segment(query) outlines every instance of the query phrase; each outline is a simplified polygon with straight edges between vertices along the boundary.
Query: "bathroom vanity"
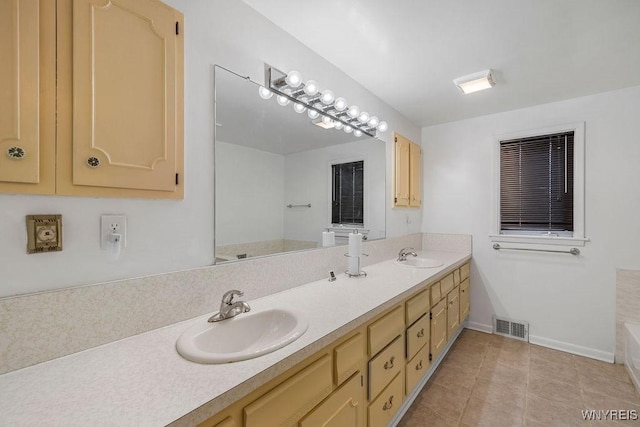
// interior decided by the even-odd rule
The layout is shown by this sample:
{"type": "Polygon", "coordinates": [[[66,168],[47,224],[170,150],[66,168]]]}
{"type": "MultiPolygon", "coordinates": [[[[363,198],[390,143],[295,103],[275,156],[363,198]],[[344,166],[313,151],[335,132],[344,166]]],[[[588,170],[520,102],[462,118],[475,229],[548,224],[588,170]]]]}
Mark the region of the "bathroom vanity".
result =
{"type": "Polygon", "coordinates": [[[339,273],[336,281],[320,280],[249,302],[253,311],[293,307],[307,317],[310,326],[303,336],[281,349],[254,359],[219,365],[198,364],[183,359],[175,349],[176,339],[188,328],[199,322],[206,322],[210,314],[0,376],[2,423],[9,425],[35,424],[44,420],[53,425],[89,424],[94,425],[202,425],[211,426],[318,425],[328,419],[344,424],[377,426],[395,422],[423,385],[455,339],[469,310],[469,270],[470,250],[456,252],[426,251],[420,255],[441,260],[443,265],[436,268],[411,268],[390,260],[367,266],[367,277],[353,279],[339,273]]]}

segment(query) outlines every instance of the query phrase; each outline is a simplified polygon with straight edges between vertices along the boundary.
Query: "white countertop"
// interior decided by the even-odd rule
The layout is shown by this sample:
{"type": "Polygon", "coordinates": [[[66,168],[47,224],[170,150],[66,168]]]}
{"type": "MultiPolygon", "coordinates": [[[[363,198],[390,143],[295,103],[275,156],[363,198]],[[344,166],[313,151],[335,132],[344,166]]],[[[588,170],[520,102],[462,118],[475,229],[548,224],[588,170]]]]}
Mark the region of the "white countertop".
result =
{"type": "Polygon", "coordinates": [[[417,269],[397,265],[391,260],[365,267],[368,277],[353,279],[340,274],[334,282],[321,280],[255,300],[245,297],[254,311],[277,307],[292,307],[305,314],[309,321],[309,328],[303,336],[289,345],[272,353],[251,360],[221,365],[203,365],[184,360],[175,349],[175,343],[180,334],[196,322],[206,322],[209,314],[20,370],[0,375],[0,426],[46,425],[51,426],[89,425],[93,426],[110,425],[160,426],[169,424],[210,401],[214,409],[222,409],[322,348],[355,327],[359,326],[415,291],[422,282],[435,278],[470,259],[470,252],[423,251],[421,256],[441,259],[445,264],[439,268],[417,269]]]}

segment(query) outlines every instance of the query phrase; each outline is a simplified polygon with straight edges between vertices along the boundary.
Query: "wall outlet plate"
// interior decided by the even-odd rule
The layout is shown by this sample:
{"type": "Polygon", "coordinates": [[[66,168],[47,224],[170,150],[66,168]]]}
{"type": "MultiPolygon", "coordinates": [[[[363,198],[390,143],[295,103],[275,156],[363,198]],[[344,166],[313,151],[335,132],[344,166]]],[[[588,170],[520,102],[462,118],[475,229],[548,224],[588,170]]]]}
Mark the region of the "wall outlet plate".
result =
{"type": "Polygon", "coordinates": [[[27,239],[27,254],[57,251],[62,251],[62,215],[26,215],[27,239]]]}
{"type": "Polygon", "coordinates": [[[126,215],[120,214],[116,215],[101,215],[101,248],[105,249],[108,248],[110,234],[113,233],[121,235],[121,247],[126,247],[127,243],[126,234],[127,230],[126,221],[126,215]]]}

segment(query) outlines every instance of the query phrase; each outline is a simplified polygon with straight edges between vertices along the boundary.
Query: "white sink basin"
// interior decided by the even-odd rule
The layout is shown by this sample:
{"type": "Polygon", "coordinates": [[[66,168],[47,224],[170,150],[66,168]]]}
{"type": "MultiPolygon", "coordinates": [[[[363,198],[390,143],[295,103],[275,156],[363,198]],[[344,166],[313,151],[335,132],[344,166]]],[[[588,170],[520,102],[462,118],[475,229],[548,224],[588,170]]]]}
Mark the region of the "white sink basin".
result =
{"type": "Polygon", "coordinates": [[[395,261],[396,264],[415,268],[433,268],[442,266],[443,262],[439,260],[431,258],[427,258],[417,257],[408,256],[406,261],[395,261]]]}
{"type": "Polygon", "coordinates": [[[254,358],[272,352],[285,346],[296,340],[305,333],[308,327],[308,321],[298,313],[287,309],[270,309],[262,311],[245,313],[229,319],[214,323],[210,323],[204,320],[188,329],[180,336],[176,343],[177,351],[185,358],[196,363],[214,364],[234,362],[254,358]]]}

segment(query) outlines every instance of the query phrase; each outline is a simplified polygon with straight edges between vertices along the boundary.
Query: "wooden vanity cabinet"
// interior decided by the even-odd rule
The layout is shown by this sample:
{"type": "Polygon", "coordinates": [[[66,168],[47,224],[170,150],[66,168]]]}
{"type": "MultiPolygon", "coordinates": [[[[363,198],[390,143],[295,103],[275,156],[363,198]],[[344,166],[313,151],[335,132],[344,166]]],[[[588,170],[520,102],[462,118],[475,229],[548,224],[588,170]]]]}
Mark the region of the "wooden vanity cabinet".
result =
{"type": "Polygon", "coordinates": [[[468,317],[470,309],[470,303],[469,282],[468,278],[461,282],[460,287],[460,322],[462,322],[468,317]]]}
{"type": "Polygon", "coordinates": [[[421,207],[422,151],[420,145],[414,143],[401,135],[394,133],[395,154],[394,171],[394,207],[421,207]]]}
{"type": "Polygon", "coordinates": [[[183,198],[183,14],[156,0],[5,0],[0,5],[0,20],[9,34],[0,41],[2,51],[14,52],[0,63],[0,192],[52,194],[82,196],[167,198],[183,198]]]}

